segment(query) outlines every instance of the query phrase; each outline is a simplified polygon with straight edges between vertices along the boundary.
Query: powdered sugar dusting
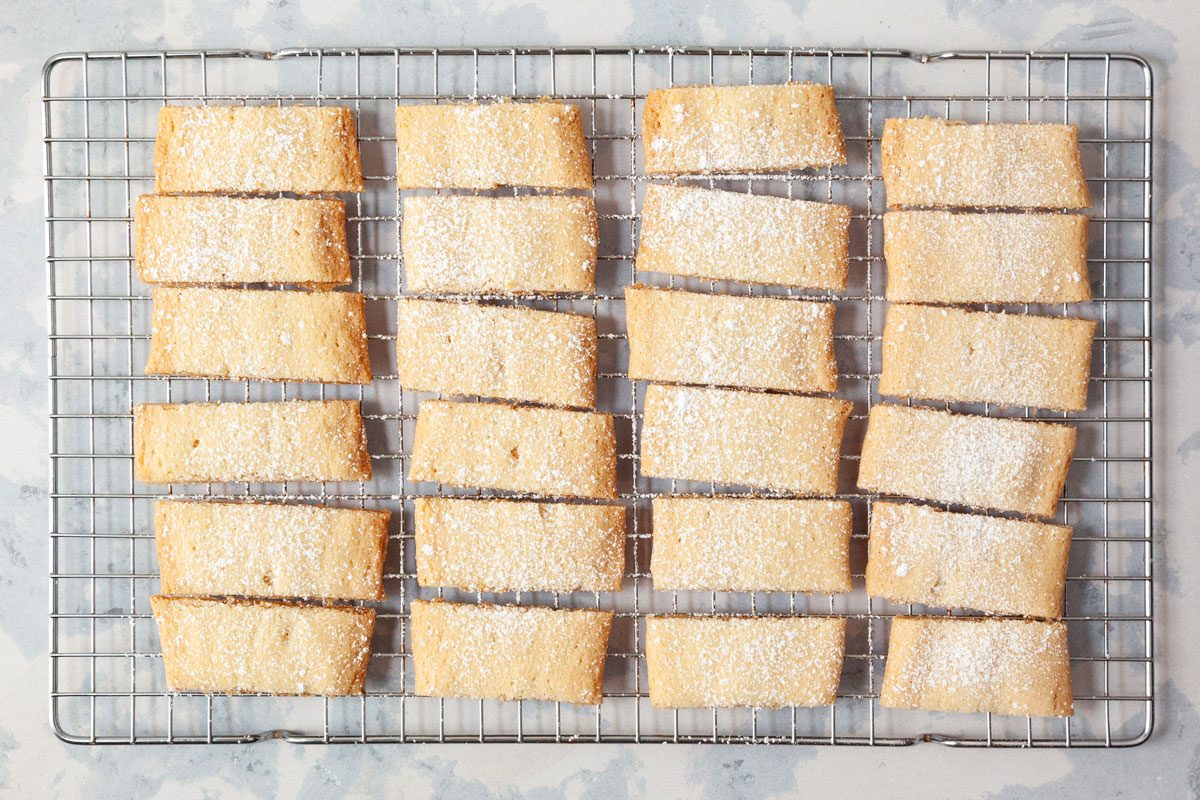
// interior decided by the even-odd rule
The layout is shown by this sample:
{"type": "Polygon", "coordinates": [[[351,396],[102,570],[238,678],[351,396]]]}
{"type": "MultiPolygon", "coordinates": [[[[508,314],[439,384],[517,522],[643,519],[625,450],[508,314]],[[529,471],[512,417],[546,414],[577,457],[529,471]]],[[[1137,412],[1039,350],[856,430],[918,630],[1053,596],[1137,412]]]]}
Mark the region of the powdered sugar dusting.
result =
{"type": "Polygon", "coordinates": [[[453,486],[492,488],[548,496],[565,496],[610,499],[616,497],[616,456],[612,417],[604,414],[495,404],[426,400],[420,404],[410,475],[412,481],[434,481],[453,486]]]}
{"type": "Polygon", "coordinates": [[[888,206],[1086,208],[1091,204],[1082,169],[1076,126],[1039,123],[970,124],[960,121],[935,118],[903,119],[886,119],[881,148],[888,206]]]}
{"type": "Polygon", "coordinates": [[[769,591],[838,593],[850,590],[849,544],[852,525],[851,505],[844,501],[701,497],[656,497],[653,501],[653,544],[651,570],[656,590],[769,591]]]}
{"type": "Polygon", "coordinates": [[[887,707],[1044,716],[1064,716],[1072,713],[1066,629],[1064,623],[976,618],[927,618],[899,617],[893,620],[881,704],[887,707]]]}
{"type": "Polygon", "coordinates": [[[569,504],[449,498],[418,498],[415,502],[418,582],[424,586],[448,586],[473,591],[619,591],[624,567],[625,508],[618,506],[569,504]]]}
{"type": "Polygon", "coordinates": [[[180,595],[234,595],[268,597],[302,597],[383,600],[382,571],[390,512],[305,505],[160,501],[155,506],[155,532],[164,593],[180,595]]]}
{"type": "Polygon", "coordinates": [[[371,374],[368,354],[364,296],[359,293],[157,287],[152,292],[151,346],[145,373],[288,380],[309,380],[333,383],[370,383],[371,374]]]}
{"type": "Polygon", "coordinates": [[[141,404],[135,407],[134,434],[135,463],[138,480],[150,483],[227,481],[354,480],[370,479],[371,472],[359,402],[346,400],[236,403],[141,404]]]}
{"type": "Polygon", "coordinates": [[[879,390],[882,395],[1049,408],[1061,410],[1082,410],[1086,405],[1092,344],[1096,323],[1090,320],[1018,314],[967,311],[953,308],[894,304],[888,310],[882,345],[883,366],[879,390]]]}
{"type": "Polygon", "coordinates": [[[598,233],[594,198],[571,196],[480,197],[444,195],[405,197],[402,242],[408,291],[418,292],[488,292],[522,294],[541,292],[587,292],[594,291],[598,233]]]}
{"type": "Polygon", "coordinates": [[[168,687],[174,691],[319,695],[361,694],[366,671],[376,611],[354,606],[318,606],[279,602],[154,596],[150,599],[161,640],[168,687]]]}
{"type": "Polygon", "coordinates": [[[445,395],[479,396],[573,407],[594,406],[597,341],[595,320],[590,316],[515,308],[400,298],[398,302],[396,353],[398,378],[404,388],[440,392],[445,395]]]}
{"type": "Polygon", "coordinates": [[[884,247],[887,266],[887,299],[896,302],[963,303],[1057,303],[1084,302],[1091,298],[1087,264],[1087,217],[1074,214],[1018,213],[954,213],[942,211],[888,211],[884,216],[884,247]]]}
{"type": "Polygon", "coordinates": [[[826,392],[837,389],[837,368],[833,348],[834,304],[772,297],[745,297],[679,291],[632,285],[624,290],[629,348],[629,379],[786,390],[826,392]]]}
{"type": "Polygon", "coordinates": [[[414,600],[411,609],[411,636],[417,694],[452,697],[481,697],[499,699],[541,699],[583,704],[599,703],[606,647],[613,616],[612,612],[593,610],[449,603],[414,600]]]}
{"type": "Polygon", "coordinates": [[[502,186],[527,186],[564,189],[588,189],[592,187],[591,162],[584,139],[580,109],[572,104],[544,101],[399,106],[396,111],[397,159],[397,178],[400,188],[456,188],[487,189],[502,186]]]}
{"type": "Polygon", "coordinates": [[[885,404],[872,407],[864,440],[858,487],[876,492],[1047,517],[1053,515],[1075,445],[1075,429],[1067,425],[1020,420],[963,415],[929,409],[885,404]]]}
{"type": "Polygon", "coordinates": [[[646,622],[646,648],[651,702],[657,707],[715,707],[748,706],[767,707],[832,705],[835,699],[844,656],[845,620],[836,618],[767,616],[752,617],[710,616],[649,616],[646,622]]]}
{"type": "Polygon", "coordinates": [[[940,511],[923,506],[880,502],[873,504],[867,572],[867,593],[901,603],[916,603],[953,608],[969,608],[992,613],[1055,618],[1061,614],[1065,573],[1071,538],[1070,527],[984,516],[940,511]]]}
{"type": "Polygon", "coordinates": [[[848,247],[850,211],[849,206],[691,187],[649,184],[644,198],[636,267],[642,271],[660,271],[678,275],[820,289],[845,290],[849,263],[848,247]]]}
{"type": "Polygon", "coordinates": [[[143,195],[136,200],[134,235],[139,278],[146,282],[171,284],[286,283],[322,288],[350,282],[350,268],[346,237],[344,203],[334,199],[306,199],[143,195]]]}
{"type": "Polygon", "coordinates": [[[238,106],[167,106],[160,110],[155,156],[156,187],[159,192],[288,192],[312,194],[362,191],[362,179],[353,110],[331,106],[242,107],[238,106]]]}
{"type": "Polygon", "coordinates": [[[647,174],[727,172],[748,170],[777,171],[846,163],[843,139],[832,86],[808,83],[789,83],[776,85],[740,86],[686,86],[651,91],[647,96],[643,119],[644,162],[647,174]]]}
{"type": "Polygon", "coordinates": [[[647,387],[641,438],[642,475],[737,484],[797,493],[833,495],[837,489],[837,469],[843,430],[852,405],[841,399],[780,395],[653,384],[647,387]]]}

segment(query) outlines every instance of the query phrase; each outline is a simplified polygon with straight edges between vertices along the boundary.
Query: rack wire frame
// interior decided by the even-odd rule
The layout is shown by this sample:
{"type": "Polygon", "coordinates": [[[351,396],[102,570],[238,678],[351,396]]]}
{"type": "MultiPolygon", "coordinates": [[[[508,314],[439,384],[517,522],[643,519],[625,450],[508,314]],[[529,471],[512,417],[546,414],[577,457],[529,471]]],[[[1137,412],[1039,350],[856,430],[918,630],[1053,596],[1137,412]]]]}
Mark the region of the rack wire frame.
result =
{"type": "MultiPolygon", "coordinates": [[[[297,48],[268,52],[231,50],[58,54],[45,65],[43,101],[49,354],[50,718],[57,736],[72,743],[237,743],[277,737],[300,743],[385,742],[671,742],[902,745],[928,740],[961,746],[1129,746],[1148,739],[1154,720],[1152,534],[1151,234],[1153,85],[1150,65],[1138,56],[1112,53],[948,52],[782,48],[297,48]],[[1100,321],[1087,412],[1068,415],[1019,409],[1021,417],[1070,418],[1081,434],[1059,519],[1075,527],[1067,594],[1076,716],[1059,720],[893,711],[877,704],[889,619],[900,613],[946,613],[867,597],[861,586],[866,526],[874,496],[855,492],[853,474],[867,411],[878,400],[879,328],[884,314],[879,137],[885,116],[933,115],[983,121],[1062,121],[1080,124],[1085,167],[1094,196],[1089,259],[1096,302],[1088,306],[1010,307],[1006,310],[1093,316],[1100,321]],[[599,406],[618,417],[621,500],[629,509],[627,577],[622,593],[485,595],[418,588],[413,573],[411,497],[448,490],[403,479],[420,394],[400,390],[394,372],[394,298],[404,291],[399,241],[404,194],[395,188],[392,113],[398,104],[506,97],[561,97],[582,106],[595,172],[602,245],[595,295],[524,298],[522,304],[596,314],[601,332],[599,406]],[[638,281],[749,294],[791,294],[836,302],[841,395],[856,401],[843,452],[842,495],[855,507],[854,592],[837,596],[655,592],[648,573],[651,497],[665,492],[745,493],[745,488],[644,479],[637,471],[640,388],[626,379],[621,287],[638,281]],[[148,342],[148,289],[134,278],[130,202],[151,190],[154,115],[161,104],[209,103],[348,104],[358,112],[367,189],[347,201],[355,290],[367,293],[374,383],[366,388],[147,377],[141,371],[148,342]],[[381,605],[366,694],[351,698],[280,698],[167,692],[148,602],[157,582],[150,509],[163,496],[234,499],[255,496],[391,509],[394,513],[385,578],[390,599],[381,605]],[[834,83],[851,162],[844,168],[777,175],[733,174],[681,180],[706,186],[848,203],[853,207],[851,287],[844,294],[804,293],[639,274],[634,265],[639,201],[648,177],[640,169],[640,108],[648,89],[680,83],[769,83],[795,79],[834,83]],[[305,399],[348,396],[363,401],[376,476],[371,482],[144,486],[133,481],[132,405],[147,401],[305,399]],[[414,596],[610,608],[617,616],[607,661],[604,703],[591,708],[551,703],[448,700],[413,696],[406,609],[414,596]],[[643,650],[645,615],[664,611],[834,614],[849,618],[848,653],[837,704],[824,709],[656,711],[648,703],[643,650]]],[[[1014,412],[952,403],[946,407],[988,414],[1014,412]]]]}

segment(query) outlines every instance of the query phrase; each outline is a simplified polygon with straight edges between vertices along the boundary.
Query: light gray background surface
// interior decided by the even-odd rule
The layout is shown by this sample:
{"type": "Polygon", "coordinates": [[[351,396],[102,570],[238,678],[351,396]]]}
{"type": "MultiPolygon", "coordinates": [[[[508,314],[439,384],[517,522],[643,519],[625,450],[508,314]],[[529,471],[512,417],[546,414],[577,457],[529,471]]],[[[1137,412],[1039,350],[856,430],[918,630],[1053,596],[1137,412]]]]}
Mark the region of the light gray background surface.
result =
{"type": "Polygon", "coordinates": [[[433,0],[383,8],[354,0],[259,0],[210,3],[187,1],[36,4],[6,0],[0,4],[0,141],[0,264],[6,279],[0,297],[0,681],[0,796],[211,797],[302,796],[587,797],[924,797],[1200,797],[1200,635],[1196,597],[1200,585],[1194,518],[1200,471],[1200,163],[1200,11],[1192,1],[1112,3],[951,0],[930,3],[749,0],[701,3],[631,0],[580,3],[500,0],[454,3],[433,0]],[[60,50],[347,45],[694,44],[897,47],[929,51],[948,49],[1065,49],[1131,51],[1152,59],[1157,78],[1156,422],[1157,730],[1147,745],[1121,751],[965,752],[934,745],[894,749],[670,746],[460,746],[302,747],[274,741],[245,747],[73,747],[58,743],[48,728],[46,706],[46,343],[42,216],[40,71],[45,58],[60,50]]]}

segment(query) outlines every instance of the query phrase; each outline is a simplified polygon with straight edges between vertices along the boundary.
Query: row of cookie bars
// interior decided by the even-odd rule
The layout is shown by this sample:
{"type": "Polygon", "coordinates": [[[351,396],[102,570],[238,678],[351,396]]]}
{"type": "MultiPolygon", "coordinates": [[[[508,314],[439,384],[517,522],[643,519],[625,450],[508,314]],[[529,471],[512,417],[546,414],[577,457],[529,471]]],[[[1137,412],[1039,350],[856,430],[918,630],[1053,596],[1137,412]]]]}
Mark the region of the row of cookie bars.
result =
{"type": "MultiPolygon", "coordinates": [[[[592,316],[440,299],[402,297],[397,312],[397,374],[401,388],[456,398],[483,397],[485,402],[425,399],[419,403],[409,480],[442,486],[512,491],[531,497],[523,500],[420,497],[414,502],[417,581],[420,586],[483,591],[618,591],[624,571],[625,508],[618,506],[561,501],[565,498],[612,499],[616,497],[616,444],[612,416],[595,413],[598,336],[592,316]]],[[[598,231],[593,197],[548,194],[503,198],[446,194],[427,196],[409,194],[402,198],[402,248],[409,291],[433,295],[453,293],[511,295],[594,290],[598,231]]],[[[413,600],[408,626],[417,694],[600,703],[603,668],[613,613],[609,611],[413,600]]],[[[403,106],[397,110],[398,182],[401,189],[475,189],[506,186],[560,189],[590,189],[592,172],[578,108],[566,103],[403,106]]]]}
{"type": "MultiPolygon", "coordinates": [[[[848,501],[812,498],[837,494],[841,442],[852,404],[826,395],[838,389],[833,303],[781,297],[702,293],[631,285],[624,294],[629,380],[644,382],[638,465],[642,477],[742,485],[803,500],[719,495],[653,497],[651,573],[655,590],[769,591],[838,593],[850,590],[849,545],[853,517],[848,501]]],[[[687,277],[839,291],[847,285],[850,208],[846,206],[652,182],[642,201],[636,268],[687,277]]],[[[830,705],[835,701],[845,650],[846,620],[832,617],[654,615],[646,619],[646,662],[650,701],[657,707],[830,705]]],[[[648,173],[775,171],[845,163],[844,143],[831,87],[805,84],[756,87],[681,87],[650,93],[644,112],[644,161],[648,173]]]]}
{"type": "MultiPolygon", "coordinates": [[[[160,113],[154,164],[157,194],[138,197],[134,211],[135,258],[140,279],[154,285],[147,374],[364,384],[371,381],[363,294],[327,290],[351,280],[343,201],[326,197],[285,198],[244,196],[282,192],[310,195],[361,191],[362,179],[354,119],[348,108],[164,108],[160,113]],[[222,288],[247,284],[293,284],[306,290],[222,288]]],[[[224,503],[163,500],[155,505],[155,534],[162,592],[150,600],[159,629],[168,686],[184,690],[340,694],[362,691],[376,612],[363,606],[305,604],[296,598],[370,601],[384,598],[382,578],[390,512],[253,502],[224,503]]],[[[135,469],[143,482],[261,480],[363,480],[371,474],[359,404],[332,400],[328,403],[150,404],[135,408],[135,469]]]]}
{"type": "MultiPolygon", "coordinates": [[[[1025,207],[1021,213],[891,209],[883,216],[889,307],[882,337],[883,364],[878,389],[882,396],[1079,411],[1086,407],[1094,324],[1092,320],[965,310],[944,304],[1072,302],[1089,299],[1086,263],[1086,216],[1062,213],[1034,213],[1030,208],[1085,208],[1090,203],[1074,127],[1058,125],[991,126],[934,120],[887,120],[881,147],[889,209],[914,207],[1025,207]]],[[[1072,530],[1062,525],[879,501],[872,505],[866,575],[867,593],[897,603],[972,609],[1006,618],[896,618],[891,628],[881,704],[891,707],[1061,716],[1073,713],[1066,626],[1061,621],[1072,530]]],[[[1053,517],[1075,447],[1076,432],[1070,425],[956,414],[924,408],[885,404],[871,408],[857,483],[868,491],[1040,518],[1053,517]]]]}

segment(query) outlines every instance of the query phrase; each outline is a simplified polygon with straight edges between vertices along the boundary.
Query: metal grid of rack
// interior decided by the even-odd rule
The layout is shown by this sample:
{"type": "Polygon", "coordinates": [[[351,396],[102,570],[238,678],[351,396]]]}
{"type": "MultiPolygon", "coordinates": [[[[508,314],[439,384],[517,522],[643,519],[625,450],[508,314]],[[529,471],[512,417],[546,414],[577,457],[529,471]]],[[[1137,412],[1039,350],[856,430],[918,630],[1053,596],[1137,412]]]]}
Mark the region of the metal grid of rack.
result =
{"type": "MultiPolygon", "coordinates": [[[[514,49],[377,48],[61,54],[48,61],[44,75],[46,237],[50,332],[50,715],[58,736],[79,743],[246,742],[275,736],[303,743],[544,741],[904,744],[922,741],[995,746],[1115,746],[1141,743],[1152,731],[1154,701],[1151,557],[1151,236],[1152,80],[1149,66],[1137,56],[1085,53],[914,53],[881,50],[596,48],[514,49]],[[878,398],[879,334],[884,313],[879,140],[884,118],[918,114],[982,121],[1065,121],[1079,124],[1085,167],[1095,197],[1089,257],[1095,302],[1085,307],[1010,307],[1014,311],[1085,314],[1100,321],[1087,411],[1067,417],[1079,426],[1080,440],[1058,519],[1075,527],[1066,594],[1077,715],[1066,721],[886,710],[877,704],[890,616],[927,610],[868,598],[862,588],[866,522],[873,497],[855,493],[853,479],[866,413],[878,398]],[[643,479],[636,473],[641,388],[626,380],[621,287],[642,282],[751,294],[791,292],[637,274],[633,263],[640,198],[648,179],[640,168],[640,104],[648,90],[678,83],[767,83],[812,79],[835,85],[849,152],[846,168],[779,175],[713,175],[692,184],[852,205],[851,285],[845,293],[800,295],[836,302],[840,391],[856,404],[843,449],[842,495],[855,505],[854,592],[835,596],[654,591],[648,572],[651,496],[675,492],[736,492],[739,488],[643,479]],[[596,314],[601,334],[599,409],[617,414],[622,500],[629,508],[627,579],[621,593],[478,595],[416,586],[410,498],[443,490],[403,480],[420,395],[400,390],[394,372],[394,298],[404,290],[399,242],[404,193],[396,191],[392,115],[397,104],[507,97],[556,96],[581,105],[594,164],[601,239],[596,295],[523,299],[527,305],[596,314]],[[141,374],[149,341],[149,290],[133,277],[130,202],[151,190],[156,110],[166,103],[342,104],[357,110],[366,189],[347,203],[355,291],[366,292],[374,382],[366,388],[147,377],[141,374]],[[349,698],[234,697],[167,692],[148,598],[157,588],[152,502],[163,495],[205,498],[259,497],[392,509],[394,513],[385,578],[390,599],[381,605],[366,695],[349,698]],[[131,408],[138,402],[327,398],[362,399],[375,472],[371,482],[148,487],[133,481],[131,408]],[[438,594],[451,598],[613,609],[617,612],[599,707],[414,697],[406,618],[410,598],[438,594]],[[837,614],[848,618],[848,650],[839,698],[831,709],[657,711],[648,703],[643,652],[645,614],[664,611],[837,614]]],[[[953,404],[954,409],[990,414],[994,408],[953,404]]],[[[1024,408],[1026,417],[1066,417],[1024,408]]]]}

